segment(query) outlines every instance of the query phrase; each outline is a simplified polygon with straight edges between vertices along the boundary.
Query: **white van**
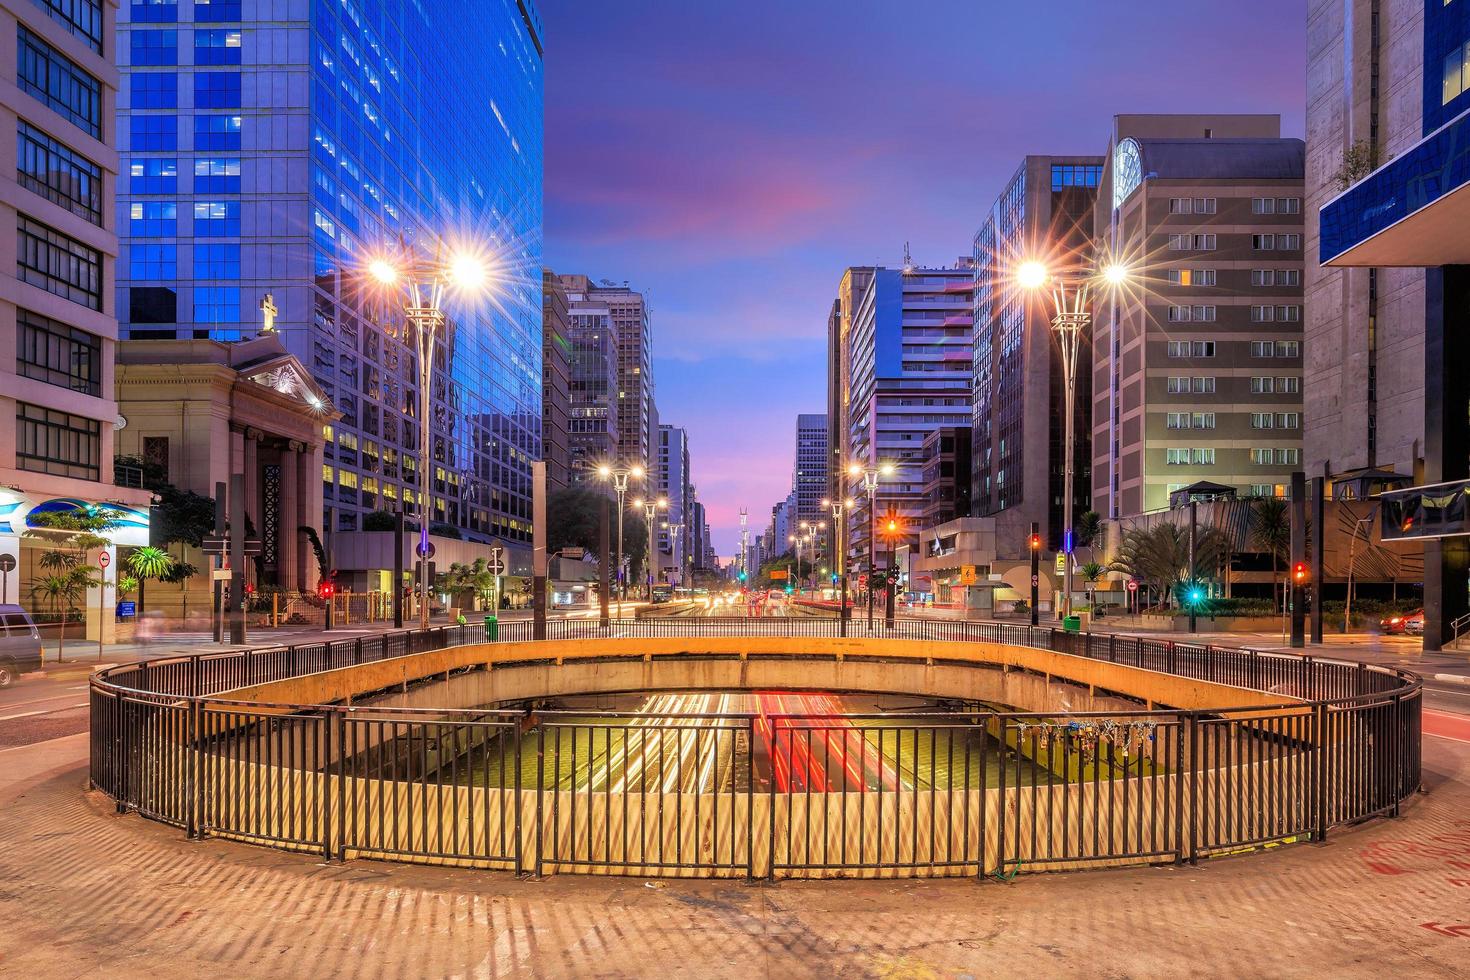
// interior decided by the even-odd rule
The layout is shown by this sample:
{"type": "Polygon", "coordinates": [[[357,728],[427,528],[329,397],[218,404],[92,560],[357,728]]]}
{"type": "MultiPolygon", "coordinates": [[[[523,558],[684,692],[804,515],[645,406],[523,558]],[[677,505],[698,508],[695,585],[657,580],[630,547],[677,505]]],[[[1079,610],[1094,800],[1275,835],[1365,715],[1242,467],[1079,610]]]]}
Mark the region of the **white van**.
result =
{"type": "Polygon", "coordinates": [[[22,673],[41,669],[42,653],[40,635],[30,615],[21,606],[13,604],[0,604],[0,688],[9,687],[22,673]]]}

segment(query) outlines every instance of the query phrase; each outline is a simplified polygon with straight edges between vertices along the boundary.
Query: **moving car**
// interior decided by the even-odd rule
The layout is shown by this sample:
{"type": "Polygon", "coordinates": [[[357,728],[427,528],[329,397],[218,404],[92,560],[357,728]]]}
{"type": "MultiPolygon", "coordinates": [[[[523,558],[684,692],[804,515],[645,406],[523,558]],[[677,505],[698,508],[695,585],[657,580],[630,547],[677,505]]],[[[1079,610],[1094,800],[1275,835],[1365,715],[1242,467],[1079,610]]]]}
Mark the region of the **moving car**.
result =
{"type": "Polygon", "coordinates": [[[1420,610],[1406,614],[1395,613],[1382,619],[1380,623],[1381,633],[1392,635],[1402,634],[1413,635],[1422,635],[1424,628],[1424,611],[1420,610]]]}
{"type": "Polygon", "coordinates": [[[40,635],[30,615],[17,604],[0,604],[0,688],[8,687],[23,673],[41,669],[42,653],[40,635]]]}

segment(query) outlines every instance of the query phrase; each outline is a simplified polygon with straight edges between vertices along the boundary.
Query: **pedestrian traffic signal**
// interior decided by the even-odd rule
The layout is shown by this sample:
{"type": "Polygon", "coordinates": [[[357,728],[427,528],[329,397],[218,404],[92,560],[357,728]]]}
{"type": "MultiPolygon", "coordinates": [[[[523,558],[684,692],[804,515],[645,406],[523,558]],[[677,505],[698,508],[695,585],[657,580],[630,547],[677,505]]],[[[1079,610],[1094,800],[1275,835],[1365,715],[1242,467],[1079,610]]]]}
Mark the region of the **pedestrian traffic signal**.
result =
{"type": "Polygon", "coordinates": [[[1308,568],[1306,562],[1296,562],[1293,567],[1293,582],[1298,586],[1304,585],[1308,579],[1308,568]]]}
{"type": "Polygon", "coordinates": [[[330,579],[324,579],[319,582],[317,589],[319,598],[325,599],[329,599],[333,597],[335,590],[335,585],[330,579]]]}
{"type": "Polygon", "coordinates": [[[1031,551],[1039,551],[1041,539],[1039,534],[1031,534],[1029,540],[1029,546],[1031,551]]]}

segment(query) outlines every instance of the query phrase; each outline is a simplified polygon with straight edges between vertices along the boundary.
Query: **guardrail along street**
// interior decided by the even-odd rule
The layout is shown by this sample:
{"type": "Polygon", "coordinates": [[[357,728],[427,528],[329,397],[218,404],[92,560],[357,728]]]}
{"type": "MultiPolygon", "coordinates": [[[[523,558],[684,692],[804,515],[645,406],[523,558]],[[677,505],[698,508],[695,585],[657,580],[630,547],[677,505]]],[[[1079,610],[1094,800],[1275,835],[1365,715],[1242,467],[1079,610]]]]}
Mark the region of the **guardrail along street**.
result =
{"type": "Polygon", "coordinates": [[[916,641],[977,644],[975,662],[945,661],[968,670],[1023,669],[984,662],[979,643],[1047,651],[1259,692],[1249,707],[1020,713],[977,702],[937,712],[851,713],[837,703],[771,693],[655,697],[639,712],[388,706],[356,694],[330,704],[279,703],[230,694],[254,686],[391,660],[405,665],[403,689],[478,669],[508,670],[598,658],[598,641],[690,637],[778,637],[794,641],[786,657],[830,659],[833,644],[800,645],[801,639],[839,637],[835,619],[644,619],[627,621],[553,620],[546,624],[550,644],[539,662],[530,622],[502,623],[491,650],[506,650],[508,661],[409,670],[488,639],[481,626],[459,626],[129,664],[97,672],[91,683],[91,782],[124,809],[183,828],[190,836],[218,836],[319,853],[330,860],[361,856],[539,872],[751,877],[1010,875],[1019,870],[1183,861],[1268,843],[1325,838],[1331,828],[1396,812],[1420,782],[1420,682],[1406,671],[1311,657],[991,623],[900,620],[892,630],[850,622],[838,658],[883,663],[921,656],[916,641]]]}

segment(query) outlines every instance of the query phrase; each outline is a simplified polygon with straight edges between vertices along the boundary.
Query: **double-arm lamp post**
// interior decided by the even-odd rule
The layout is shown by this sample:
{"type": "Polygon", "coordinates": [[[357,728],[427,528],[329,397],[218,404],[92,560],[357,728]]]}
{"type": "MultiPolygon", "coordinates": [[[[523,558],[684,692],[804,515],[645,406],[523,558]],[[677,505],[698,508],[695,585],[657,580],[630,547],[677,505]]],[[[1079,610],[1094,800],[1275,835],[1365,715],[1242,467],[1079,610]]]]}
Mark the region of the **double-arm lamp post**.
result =
{"type": "Polygon", "coordinates": [[[1015,278],[1018,285],[1027,290],[1036,291],[1050,284],[1052,289],[1052,328],[1060,347],[1065,381],[1065,412],[1063,514],[1064,577],[1061,616],[1070,618],[1073,586],[1074,509],[1076,386],[1079,353],[1083,333],[1091,323],[1090,290],[1096,282],[1116,288],[1128,281],[1130,273],[1126,266],[1119,264],[1106,265],[1098,274],[1053,273],[1040,261],[1030,260],[1021,263],[1016,269],[1015,278]]]}
{"type": "Polygon", "coordinates": [[[648,592],[645,598],[651,600],[653,586],[657,578],[657,556],[655,516],[659,510],[668,510],[668,499],[660,497],[656,500],[637,498],[632,502],[634,506],[642,509],[645,518],[648,540],[647,562],[649,567],[647,578],[647,586],[648,592]]]}
{"type": "Polygon", "coordinates": [[[467,297],[479,294],[485,287],[489,274],[486,263],[472,253],[462,252],[444,258],[439,248],[430,258],[406,248],[401,256],[374,258],[368,265],[368,273],[386,289],[396,291],[404,304],[404,314],[414,330],[419,372],[419,512],[420,516],[419,543],[416,549],[419,565],[420,629],[428,629],[431,584],[429,580],[429,528],[432,512],[430,505],[431,482],[435,459],[431,442],[432,366],[436,337],[445,320],[443,302],[448,292],[467,297]]]}
{"type": "Polygon", "coordinates": [[[839,623],[840,635],[846,636],[846,624],[848,616],[847,599],[848,588],[845,544],[844,540],[845,514],[852,509],[853,499],[835,500],[824,498],[821,505],[831,509],[834,533],[834,561],[839,579],[840,595],[839,623]]]}
{"type": "Polygon", "coordinates": [[[600,478],[604,480],[611,480],[617,497],[616,583],[620,602],[626,602],[626,582],[623,570],[623,542],[624,500],[630,478],[642,479],[645,470],[640,464],[601,464],[597,471],[600,478]]]}
{"type": "Polygon", "coordinates": [[[875,540],[877,532],[876,495],[880,476],[891,476],[895,471],[894,465],[887,463],[879,464],[872,468],[856,463],[851,463],[847,470],[849,476],[862,479],[868,500],[867,613],[869,629],[873,624],[873,610],[875,574],[876,570],[874,566],[875,540]]]}
{"type": "Polygon", "coordinates": [[[679,573],[680,585],[687,589],[690,584],[684,580],[683,567],[683,555],[685,550],[682,535],[686,525],[683,521],[675,522],[664,521],[660,526],[669,531],[671,544],[671,557],[678,555],[676,567],[679,573]]]}

